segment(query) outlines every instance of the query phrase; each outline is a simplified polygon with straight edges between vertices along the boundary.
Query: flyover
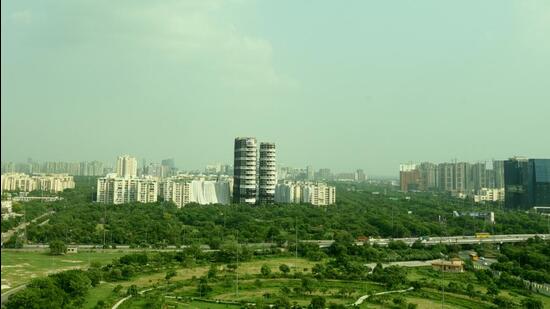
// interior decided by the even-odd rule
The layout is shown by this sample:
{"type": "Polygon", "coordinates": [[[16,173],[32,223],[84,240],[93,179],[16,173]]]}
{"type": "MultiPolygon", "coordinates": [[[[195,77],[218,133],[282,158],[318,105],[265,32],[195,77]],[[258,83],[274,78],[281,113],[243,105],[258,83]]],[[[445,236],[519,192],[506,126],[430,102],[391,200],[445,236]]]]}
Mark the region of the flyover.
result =
{"type": "MultiPolygon", "coordinates": [[[[366,244],[383,246],[387,246],[392,241],[401,241],[410,246],[417,241],[419,241],[423,244],[428,246],[441,244],[450,245],[473,244],[494,243],[498,244],[518,242],[523,242],[530,238],[539,237],[542,239],[550,239],[550,234],[511,234],[509,235],[493,235],[483,238],[478,238],[475,236],[456,236],[434,237],[399,238],[370,238],[365,241],[357,241],[355,245],[362,245],[366,244]]],[[[318,244],[321,248],[331,246],[334,240],[302,240],[301,243],[313,243],[318,244]]]]}

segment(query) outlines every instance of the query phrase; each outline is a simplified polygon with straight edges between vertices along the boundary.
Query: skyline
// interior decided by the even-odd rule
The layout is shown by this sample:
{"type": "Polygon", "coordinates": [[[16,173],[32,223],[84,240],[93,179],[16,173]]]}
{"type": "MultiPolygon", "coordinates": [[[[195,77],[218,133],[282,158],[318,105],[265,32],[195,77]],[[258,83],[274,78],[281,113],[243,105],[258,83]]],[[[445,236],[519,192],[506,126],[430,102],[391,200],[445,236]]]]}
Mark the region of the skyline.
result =
{"type": "Polygon", "coordinates": [[[21,1],[2,4],[1,88],[2,161],[26,161],[27,156],[40,161],[114,160],[121,152],[156,161],[172,156],[181,167],[196,169],[213,162],[231,163],[234,136],[252,136],[277,143],[279,163],[290,166],[326,167],[339,172],[360,168],[375,176],[396,176],[399,163],[424,161],[443,162],[457,159],[463,161],[505,159],[518,155],[536,159],[550,156],[550,144],[544,126],[550,113],[550,91],[546,85],[550,66],[550,3],[542,1],[521,2],[509,1],[466,2],[453,6],[435,1],[416,3],[403,1],[403,11],[392,5],[349,1],[345,7],[335,2],[316,3],[313,15],[309,4],[289,2],[219,1],[145,3],[78,2],[62,1],[52,5],[21,1]]]}

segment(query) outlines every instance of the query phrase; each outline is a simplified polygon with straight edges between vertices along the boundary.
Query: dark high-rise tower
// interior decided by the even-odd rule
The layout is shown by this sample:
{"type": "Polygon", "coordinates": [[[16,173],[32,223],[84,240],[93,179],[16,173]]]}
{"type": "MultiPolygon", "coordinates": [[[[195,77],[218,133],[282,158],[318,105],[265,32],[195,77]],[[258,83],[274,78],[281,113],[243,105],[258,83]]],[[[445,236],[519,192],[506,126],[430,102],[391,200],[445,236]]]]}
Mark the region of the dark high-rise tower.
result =
{"type": "Polygon", "coordinates": [[[504,161],[505,207],[517,209],[520,208],[527,209],[536,206],[550,206],[550,159],[529,159],[517,157],[504,161]]]}
{"type": "Polygon", "coordinates": [[[234,145],[234,173],[233,196],[233,203],[246,203],[253,204],[256,202],[257,188],[257,143],[255,138],[247,137],[236,137],[234,145]]]}
{"type": "Polygon", "coordinates": [[[274,201],[275,189],[277,180],[276,171],[276,148],[274,143],[261,143],[260,146],[259,171],[259,203],[273,203],[274,201]]]}

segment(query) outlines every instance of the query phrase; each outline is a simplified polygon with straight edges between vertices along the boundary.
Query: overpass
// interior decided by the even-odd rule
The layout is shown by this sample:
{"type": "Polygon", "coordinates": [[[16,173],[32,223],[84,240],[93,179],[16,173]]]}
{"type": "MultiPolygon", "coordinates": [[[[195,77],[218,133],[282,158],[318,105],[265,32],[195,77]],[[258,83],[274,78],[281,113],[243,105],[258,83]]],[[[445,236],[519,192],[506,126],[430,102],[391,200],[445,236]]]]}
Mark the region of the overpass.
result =
{"type": "MultiPolygon", "coordinates": [[[[401,241],[410,246],[415,242],[418,241],[427,246],[441,244],[450,245],[473,244],[494,243],[498,244],[518,242],[523,242],[530,238],[537,236],[543,239],[550,239],[550,234],[512,234],[508,235],[491,235],[485,238],[478,238],[475,236],[457,236],[435,237],[400,238],[370,238],[366,241],[360,241],[356,242],[356,245],[362,245],[366,244],[383,246],[387,246],[390,241],[401,241]]],[[[334,240],[302,240],[301,243],[313,243],[317,244],[322,248],[331,246],[334,240]]]]}

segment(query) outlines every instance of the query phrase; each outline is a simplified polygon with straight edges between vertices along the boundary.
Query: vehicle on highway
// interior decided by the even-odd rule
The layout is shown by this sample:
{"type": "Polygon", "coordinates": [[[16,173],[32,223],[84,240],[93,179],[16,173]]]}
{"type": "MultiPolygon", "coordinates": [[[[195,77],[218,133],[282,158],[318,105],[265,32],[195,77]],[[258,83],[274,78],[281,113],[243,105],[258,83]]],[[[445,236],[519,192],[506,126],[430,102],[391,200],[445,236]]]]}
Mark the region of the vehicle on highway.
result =
{"type": "Polygon", "coordinates": [[[491,236],[490,233],[482,232],[478,233],[475,233],[475,237],[478,238],[489,238],[491,236]]]}

